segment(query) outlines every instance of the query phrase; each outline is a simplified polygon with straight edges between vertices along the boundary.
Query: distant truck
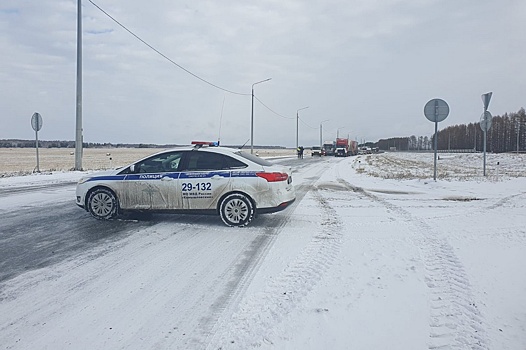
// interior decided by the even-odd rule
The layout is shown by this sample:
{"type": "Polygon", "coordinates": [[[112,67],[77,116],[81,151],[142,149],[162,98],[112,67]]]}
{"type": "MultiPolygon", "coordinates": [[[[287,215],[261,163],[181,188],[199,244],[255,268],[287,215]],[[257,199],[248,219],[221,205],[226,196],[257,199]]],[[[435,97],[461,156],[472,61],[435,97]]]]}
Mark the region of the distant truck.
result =
{"type": "Polygon", "coordinates": [[[333,141],[325,141],[323,144],[322,148],[322,152],[327,156],[334,156],[335,154],[335,142],[333,141]]]}
{"type": "Polygon", "coordinates": [[[350,155],[354,156],[358,154],[358,142],[356,141],[352,141],[351,139],[350,143],[350,147],[349,151],[350,155]]]}
{"type": "Polygon", "coordinates": [[[347,157],[349,154],[349,140],[346,138],[337,138],[335,148],[336,146],[335,155],[337,157],[347,157]]]}
{"type": "Polygon", "coordinates": [[[335,156],[344,157],[357,155],[358,153],[358,145],[357,141],[350,140],[346,138],[337,138],[335,144],[335,156]]]}

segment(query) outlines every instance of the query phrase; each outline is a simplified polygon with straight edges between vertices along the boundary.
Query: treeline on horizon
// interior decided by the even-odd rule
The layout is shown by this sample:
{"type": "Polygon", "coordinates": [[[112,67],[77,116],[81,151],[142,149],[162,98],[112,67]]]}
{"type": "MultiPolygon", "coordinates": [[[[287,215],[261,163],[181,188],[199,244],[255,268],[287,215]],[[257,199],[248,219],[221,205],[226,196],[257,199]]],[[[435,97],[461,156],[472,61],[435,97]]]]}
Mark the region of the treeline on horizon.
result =
{"type": "MultiPolygon", "coordinates": [[[[162,144],[164,145],[139,143],[140,144],[120,143],[115,144],[111,143],[93,143],[83,143],[83,148],[164,148],[171,148],[188,145],[186,144],[162,144]]],[[[36,148],[36,140],[8,139],[2,139],[0,142],[0,148],[36,148]]],[[[39,148],[75,148],[75,141],[66,141],[52,140],[54,141],[39,140],[38,142],[39,148]]],[[[258,148],[275,149],[284,149],[287,147],[277,146],[253,146],[258,148]]],[[[244,145],[226,145],[225,147],[240,148],[244,145]]]]}
{"type": "MultiPolygon", "coordinates": [[[[517,112],[493,117],[491,127],[487,133],[486,148],[488,152],[497,153],[517,151],[517,139],[519,146],[519,151],[525,151],[526,133],[526,110],[522,108],[517,112]]],[[[450,126],[438,131],[438,150],[467,150],[482,151],[484,139],[480,123],[473,123],[450,126]]],[[[396,137],[380,140],[376,142],[368,142],[364,145],[388,151],[393,148],[400,151],[434,150],[434,135],[428,136],[417,136],[413,135],[409,137],[396,137]]],[[[83,143],[83,148],[169,148],[182,146],[177,144],[166,144],[162,145],[141,143],[137,144],[123,143],[93,143],[83,143]]],[[[35,148],[36,140],[5,139],[0,141],[0,148],[35,148]]],[[[75,141],[51,141],[39,140],[39,148],[75,148],[75,141]]],[[[277,149],[286,149],[282,146],[254,146],[258,148],[277,149]]],[[[229,145],[227,147],[239,148],[243,145],[229,145]]]]}
{"type": "MultiPolygon", "coordinates": [[[[526,113],[523,107],[517,113],[506,113],[502,116],[493,116],[491,127],[487,132],[486,147],[487,152],[498,153],[520,151],[525,151],[526,133],[526,113]],[[519,149],[517,149],[517,141],[518,139],[519,149]]],[[[480,126],[480,122],[456,125],[439,130],[438,135],[437,146],[438,150],[468,150],[483,151],[484,134],[480,126]]],[[[434,150],[434,135],[429,136],[418,136],[413,135],[409,137],[399,137],[379,140],[374,146],[382,150],[389,150],[393,147],[401,151],[430,150],[434,150]]]]}

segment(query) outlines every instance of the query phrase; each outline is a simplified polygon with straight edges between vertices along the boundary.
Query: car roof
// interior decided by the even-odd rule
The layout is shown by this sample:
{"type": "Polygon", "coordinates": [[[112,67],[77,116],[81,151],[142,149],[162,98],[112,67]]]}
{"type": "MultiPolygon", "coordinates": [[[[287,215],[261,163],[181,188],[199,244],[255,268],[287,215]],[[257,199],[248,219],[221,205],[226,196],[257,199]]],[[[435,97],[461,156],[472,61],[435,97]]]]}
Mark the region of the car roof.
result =
{"type": "Polygon", "coordinates": [[[241,151],[241,149],[237,149],[225,147],[217,146],[210,146],[190,145],[185,146],[180,146],[162,150],[151,154],[142,158],[141,158],[136,161],[141,161],[150,157],[170,152],[179,151],[191,151],[208,152],[224,154],[230,155],[237,152],[241,151]]]}
{"type": "Polygon", "coordinates": [[[194,145],[191,145],[187,146],[182,146],[164,150],[157,153],[162,153],[174,151],[179,151],[183,150],[192,151],[192,150],[197,151],[201,151],[218,153],[229,154],[234,153],[240,151],[240,149],[236,149],[227,147],[217,146],[208,146],[194,145]]]}

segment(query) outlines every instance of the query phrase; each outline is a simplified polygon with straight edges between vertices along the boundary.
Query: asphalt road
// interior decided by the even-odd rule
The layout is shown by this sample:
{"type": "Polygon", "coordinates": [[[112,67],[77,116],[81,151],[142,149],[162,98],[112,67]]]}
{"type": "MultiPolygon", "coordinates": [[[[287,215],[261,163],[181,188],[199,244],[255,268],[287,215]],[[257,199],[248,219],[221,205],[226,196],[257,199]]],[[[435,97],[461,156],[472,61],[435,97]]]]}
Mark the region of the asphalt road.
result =
{"type": "MultiPolygon", "coordinates": [[[[57,262],[72,258],[77,254],[109,240],[117,240],[125,236],[134,230],[154,224],[153,222],[123,221],[103,221],[95,220],[84,211],[77,207],[72,197],[71,201],[62,201],[57,203],[45,202],[33,207],[30,202],[24,206],[1,212],[2,219],[0,223],[0,282],[14,277],[29,270],[41,268],[57,262]]],[[[30,187],[18,189],[9,193],[0,193],[1,201],[8,201],[19,193],[35,191],[30,187]]],[[[66,195],[70,195],[75,185],[67,184],[61,186],[55,185],[47,191],[62,192],[66,195]]]]}
{"type": "MultiPolygon", "coordinates": [[[[74,202],[75,183],[61,183],[57,184],[24,186],[0,190],[0,201],[7,203],[19,196],[27,196],[27,200],[22,200],[18,205],[0,211],[0,283],[26,272],[39,269],[66,260],[75,258],[75,256],[95,247],[107,246],[111,242],[118,241],[142,229],[163,222],[172,221],[186,224],[199,223],[207,223],[213,226],[222,225],[221,221],[214,216],[178,215],[153,215],[147,218],[123,218],[112,221],[100,221],[93,218],[86,212],[77,207],[74,202]],[[33,203],[31,194],[38,195],[43,192],[52,195],[50,199],[33,203]]],[[[262,215],[250,225],[264,227],[268,230],[273,231],[284,223],[284,216],[268,216],[262,215]]],[[[297,169],[306,166],[315,160],[308,156],[301,160],[292,158],[273,161],[276,163],[285,164],[297,169]]],[[[304,195],[307,189],[297,188],[298,202],[304,195]]]]}

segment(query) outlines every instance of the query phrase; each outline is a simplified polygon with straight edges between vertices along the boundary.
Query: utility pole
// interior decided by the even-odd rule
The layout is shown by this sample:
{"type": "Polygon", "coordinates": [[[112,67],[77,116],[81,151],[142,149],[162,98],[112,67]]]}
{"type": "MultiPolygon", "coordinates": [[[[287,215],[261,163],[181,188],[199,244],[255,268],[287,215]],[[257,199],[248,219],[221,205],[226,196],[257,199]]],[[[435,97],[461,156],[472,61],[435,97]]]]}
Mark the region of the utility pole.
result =
{"type": "Polygon", "coordinates": [[[310,108],[307,106],[302,108],[301,108],[297,110],[296,127],[296,150],[299,146],[299,111],[305,109],[310,108]]]}
{"type": "Polygon", "coordinates": [[[83,137],[82,134],[82,23],[81,0],[77,0],[77,5],[77,70],[76,77],[77,81],[76,86],[76,125],[75,148],[75,170],[82,170],[83,137]]]}
{"type": "Polygon", "coordinates": [[[251,142],[251,154],[253,154],[253,144],[254,124],[254,85],[259,84],[270,80],[273,78],[269,78],[264,80],[256,82],[257,83],[252,84],[251,95],[252,99],[251,108],[251,134],[250,138],[251,142]]]}

